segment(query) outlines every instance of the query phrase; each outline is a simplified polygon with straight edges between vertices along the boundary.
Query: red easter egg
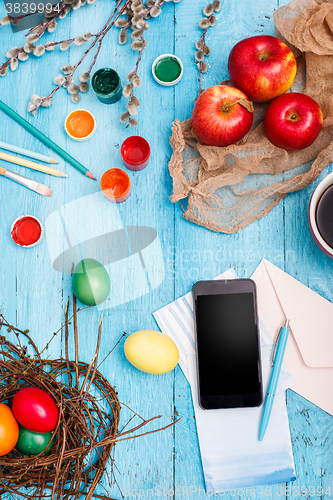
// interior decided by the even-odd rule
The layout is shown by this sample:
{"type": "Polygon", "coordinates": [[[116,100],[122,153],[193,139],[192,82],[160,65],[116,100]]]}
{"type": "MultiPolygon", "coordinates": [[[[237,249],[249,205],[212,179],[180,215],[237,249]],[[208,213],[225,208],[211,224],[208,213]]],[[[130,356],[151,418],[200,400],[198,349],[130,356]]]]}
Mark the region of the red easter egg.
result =
{"type": "Polygon", "coordinates": [[[41,433],[51,432],[56,428],[59,416],[59,410],[53,398],[48,393],[38,388],[30,387],[19,390],[14,396],[12,404],[12,410],[16,419],[22,426],[31,431],[41,433]]]}

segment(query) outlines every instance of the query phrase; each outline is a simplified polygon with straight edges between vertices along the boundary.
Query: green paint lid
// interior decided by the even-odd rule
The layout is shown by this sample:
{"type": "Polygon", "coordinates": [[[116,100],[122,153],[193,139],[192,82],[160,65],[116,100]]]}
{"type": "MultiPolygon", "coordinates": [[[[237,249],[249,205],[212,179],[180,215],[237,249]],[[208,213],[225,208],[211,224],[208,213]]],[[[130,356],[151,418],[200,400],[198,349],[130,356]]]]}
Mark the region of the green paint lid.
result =
{"type": "Polygon", "coordinates": [[[178,83],[181,79],[183,75],[183,65],[181,60],[176,56],[172,54],[164,54],[157,57],[154,61],[152,67],[152,73],[154,78],[156,82],[163,86],[172,86],[178,83]]]}

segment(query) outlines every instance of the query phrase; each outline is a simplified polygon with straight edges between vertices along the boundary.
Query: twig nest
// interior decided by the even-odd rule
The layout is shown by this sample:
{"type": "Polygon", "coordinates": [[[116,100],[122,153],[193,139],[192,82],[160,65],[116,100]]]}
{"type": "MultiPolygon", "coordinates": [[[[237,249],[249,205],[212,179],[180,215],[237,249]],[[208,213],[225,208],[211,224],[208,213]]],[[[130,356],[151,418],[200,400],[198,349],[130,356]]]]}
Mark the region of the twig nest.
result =
{"type": "Polygon", "coordinates": [[[98,484],[91,481],[91,477],[101,477],[111,453],[118,430],[120,411],[120,406],[115,389],[96,368],[83,362],[74,362],[67,359],[42,359],[34,343],[27,333],[14,328],[0,317],[0,327],[5,326],[19,338],[19,335],[32,345],[36,353],[33,357],[27,356],[25,348],[20,343],[16,346],[4,337],[0,336],[1,373],[2,381],[0,388],[0,402],[11,403],[21,389],[25,390],[32,387],[43,390],[55,403],[59,414],[55,430],[49,435],[52,437],[51,450],[44,450],[45,446],[37,456],[29,456],[29,452],[24,454],[17,448],[0,458],[1,486],[12,497],[33,500],[49,495],[54,486],[55,496],[67,500],[76,500],[83,484],[87,487],[91,496],[98,484]],[[93,450],[99,450],[95,463],[87,462],[93,450]],[[80,378],[80,385],[75,382],[80,378]]]}

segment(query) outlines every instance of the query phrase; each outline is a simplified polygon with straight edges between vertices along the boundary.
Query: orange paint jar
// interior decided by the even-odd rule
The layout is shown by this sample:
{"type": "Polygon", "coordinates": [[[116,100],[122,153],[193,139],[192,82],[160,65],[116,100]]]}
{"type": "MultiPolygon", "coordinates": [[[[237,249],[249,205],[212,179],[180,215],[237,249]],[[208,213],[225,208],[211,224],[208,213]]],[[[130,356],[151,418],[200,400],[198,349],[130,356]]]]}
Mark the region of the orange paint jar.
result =
{"type": "Polygon", "coordinates": [[[104,173],[101,179],[101,188],[104,194],[111,202],[118,203],[125,201],[129,197],[131,184],[130,179],[127,173],[121,169],[117,168],[114,168],[109,170],[104,173]]]}
{"type": "Polygon", "coordinates": [[[73,140],[80,141],[84,141],[89,139],[95,134],[96,128],[96,122],[94,116],[88,111],[83,109],[79,109],[71,112],[66,118],[65,123],[65,129],[67,133],[73,140]]]}

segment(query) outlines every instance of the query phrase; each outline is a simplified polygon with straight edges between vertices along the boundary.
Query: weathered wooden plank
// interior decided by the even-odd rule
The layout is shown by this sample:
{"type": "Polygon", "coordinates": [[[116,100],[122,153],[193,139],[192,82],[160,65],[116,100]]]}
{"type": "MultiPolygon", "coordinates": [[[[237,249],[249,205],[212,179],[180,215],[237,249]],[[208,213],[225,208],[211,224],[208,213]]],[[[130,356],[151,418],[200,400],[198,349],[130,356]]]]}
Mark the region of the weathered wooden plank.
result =
{"type": "MultiPolygon", "coordinates": [[[[195,42],[201,34],[198,24],[205,2],[183,2],[177,4],[165,3],[163,16],[152,21],[148,36],[148,49],[144,53],[140,68],[143,84],[136,94],[142,101],[139,111],[139,127],[134,131],[126,128],[117,121],[127,102],[123,99],[112,107],[101,104],[91,90],[83,95],[79,106],[91,110],[97,119],[97,133],[89,142],[77,143],[68,138],[63,129],[63,122],[68,112],[76,108],[64,90],[59,91],[51,108],[28,119],[86,165],[99,180],[105,169],[121,166],[120,147],[123,140],[134,133],[145,137],[152,147],[150,166],[142,172],[128,172],[132,183],[132,192],[128,201],[117,208],[124,225],[142,225],[156,229],[161,242],[165,266],[165,280],[148,294],[132,301],[103,311],[103,341],[99,355],[102,360],[125,330],[130,333],[142,328],[157,328],[150,313],[189,290],[197,279],[208,279],[233,266],[240,277],[249,277],[264,256],[332,301],[330,273],[333,262],[321,254],[312,241],[306,226],[306,209],[313,187],[289,196],[266,217],[235,235],[217,234],[183,220],[180,207],[170,203],[171,185],[167,164],[171,151],[168,141],[173,118],[185,119],[190,116],[197,89],[197,70],[194,63],[195,42]],[[174,88],[160,88],[151,77],[151,65],[157,54],[174,52],[184,60],[183,80],[174,88]]],[[[123,340],[100,369],[117,386],[120,399],[146,418],[163,413],[163,418],[150,425],[149,430],[170,422],[175,410],[182,419],[174,428],[135,440],[117,444],[115,456],[117,466],[116,479],[127,498],[141,498],[140,490],[153,489],[153,498],[158,498],[160,491],[170,497],[186,497],[199,498],[199,491],[204,485],[190,390],[187,382],[178,366],[174,373],[157,377],[144,374],[131,367],[123,355],[123,340]]],[[[0,304],[11,322],[30,329],[39,346],[44,345],[49,335],[60,326],[67,297],[71,292],[70,276],[56,271],[52,268],[45,240],[40,246],[25,252],[13,244],[8,237],[11,222],[24,212],[35,215],[44,221],[51,212],[69,202],[99,191],[98,184],[86,178],[61,160],[58,166],[69,174],[69,179],[56,179],[24,169],[16,170],[49,185],[55,191],[52,199],[45,199],[5,179],[0,182],[1,209],[0,304]]],[[[327,489],[332,483],[331,444],[332,418],[292,392],[288,390],[288,407],[298,479],[293,486],[322,486],[324,500],[329,499],[327,489]]],[[[208,31],[207,42],[211,48],[208,73],[203,77],[204,88],[227,78],[227,57],[232,46],[242,38],[261,33],[274,34],[272,13],[279,6],[274,0],[251,3],[228,0],[217,15],[218,25],[208,31]]],[[[1,98],[24,116],[30,95],[36,92],[45,96],[53,87],[51,81],[64,63],[75,62],[85,47],[73,47],[67,52],[58,51],[23,63],[17,71],[1,79],[1,98]],[[37,72],[41,67],[42,79],[37,72]]],[[[103,23],[108,3],[96,2],[77,11],[59,23],[56,33],[47,35],[46,40],[64,39],[90,30],[95,33],[103,23]]],[[[96,68],[110,66],[118,71],[124,83],[129,70],[135,67],[136,54],[117,44],[116,29],[105,41],[96,68]]],[[[78,318],[80,358],[88,362],[93,358],[96,340],[99,310],[83,310],[78,318]]],[[[2,139],[43,153],[47,149],[7,117],[2,116],[2,139]]],[[[12,35],[9,27],[2,27],[1,55],[23,38],[22,34],[12,35]]],[[[104,218],[111,217],[111,208],[106,205],[99,217],[91,213],[86,225],[102,231],[104,218]]],[[[62,344],[60,335],[51,345],[48,354],[54,356],[61,354],[62,344]]],[[[269,490],[269,498],[281,498],[287,491],[276,485],[269,490]]],[[[120,267],[111,277],[113,290],[119,286],[120,267]]],[[[118,487],[105,485],[111,497],[120,498],[118,487]]],[[[256,497],[267,498],[267,491],[257,487],[256,497]]],[[[130,413],[124,406],[122,420],[124,425],[130,413]]],[[[291,495],[298,499],[295,489],[291,495]]]]}

